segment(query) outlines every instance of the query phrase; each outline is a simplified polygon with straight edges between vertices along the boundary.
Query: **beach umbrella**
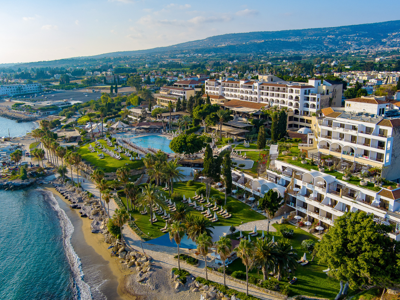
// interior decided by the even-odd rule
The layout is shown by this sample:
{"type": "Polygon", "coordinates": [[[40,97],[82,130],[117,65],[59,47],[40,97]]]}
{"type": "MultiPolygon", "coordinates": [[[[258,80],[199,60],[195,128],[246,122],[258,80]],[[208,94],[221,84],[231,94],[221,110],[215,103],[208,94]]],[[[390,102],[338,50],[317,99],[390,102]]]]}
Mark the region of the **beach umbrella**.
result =
{"type": "Polygon", "coordinates": [[[312,223],[309,221],[307,221],[304,223],[306,226],[310,226],[312,223]]]}
{"type": "Polygon", "coordinates": [[[293,250],[293,246],[291,246],[291,250],[293,250]]]}
{"type": "Polygon", "coordinates": [[[348,208],[346,206],[345,212],[348,212],[348,208]]]}
{"type": "Polygon", "coordinates": [[[188,203],[192,203],[191,199],[189,197],[188,203]]]}
{"type": "Polygon", "coordinates": [[[184,194],[183,196],[183,200],[186,200],[186,198],[184,194]]]}
{"type": "Polygon", "coordinates": [[[174,208],[176,208],[176,203],[174,203],[174,208]]]}
{"type": "Polygon", "coordinates": [[[165,188],[168,188],[167,182],[165,185],[165,188]]]}
{"type": "Polygon", "coordinates": [[[203,198],[203,194],[201,194],[201,198],[203,198]]]}
{"type": "Polygon", "coordinates": [[[166,218],[167,215],[166,211],[164,211],[164,215],[166,218]]]}
{"type": "Polygon", "coordinates": [[[254,231],[252,232],[257,233],[257,229],[255,224],[254,231]]]}
{"type": "Polygon", "coordinates": [[[207,214],[210,215],[211,215],[210,209],[208,207],[207,214]]]}
{"type": "Polygon", "coordinates": [[[196,208],[197,206],[196,201],[194,201],[194,203],[193,207],[196,208]]]}
{"type": "Polygon", "coordinates": [[[214,219],[218,220],[216,219],[218,219],[216,212],[214,212],[214,219]]]}
{"type": "Polygon", "coordinates": [[[272,240],[273,244],[275,242],[274,237],[273,235],[272,240]]]}
{"type": "Polygon", "coordinates": [[[207,203],[210,204],[209,199],[207,199],[207,203]]]}
{"type": "Polygon", "coordinates": [[[242,238],[243,236],[242,232],[240,230],[240,234],[239,237],[242,238]]]}
{"type": "Polygon", "coordinates": [[[248,241],[251,242],[251,239],[249,234],[248,237],[248,241]]]}
{"type": "Polygon", "coordinates": [[[223,211],[223,208],[221,204],[221,211],[223,211]]]}
{"type": "Polygon", "coordinates": [[[154,212],[153,215],[153,219],[156,219],[156,216],[154,212]]]}
{"type": "Polygon", "coordinates": [[[306,254],[305,252],[302,258],[303,261],[306,261],[306,254]]]}
{"type": "Polygon", "coordinates": [[[262,235],[261,238],[264,238],[265,236],[264,231],[262,231],[262,235]]]}
{"type": "Polygon", "coordinates": [[[201,211],[204,211],[204,207],[202,205],[201,207],[201,211]]]}
{"type": "Polygon", "coordinates": [[[168,214],[168,218],[170,218],[170,214],[168,214]]]}

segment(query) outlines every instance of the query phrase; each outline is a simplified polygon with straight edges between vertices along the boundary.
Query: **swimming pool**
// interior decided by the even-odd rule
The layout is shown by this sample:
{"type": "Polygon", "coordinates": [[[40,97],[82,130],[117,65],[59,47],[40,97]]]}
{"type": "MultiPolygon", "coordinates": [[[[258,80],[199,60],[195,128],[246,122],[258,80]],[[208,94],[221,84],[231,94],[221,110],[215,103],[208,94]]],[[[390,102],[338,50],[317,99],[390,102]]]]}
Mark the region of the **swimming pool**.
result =
{"type": "Polygon", "coordinates": [[[131,142],[141,147],[159,149],[166,153],[173,153],[169,146],[170,142],[170,140],[163,136],[153,135],[149,135],[151,136],[146,136],[134,138],[131,139],[131,142]]]}

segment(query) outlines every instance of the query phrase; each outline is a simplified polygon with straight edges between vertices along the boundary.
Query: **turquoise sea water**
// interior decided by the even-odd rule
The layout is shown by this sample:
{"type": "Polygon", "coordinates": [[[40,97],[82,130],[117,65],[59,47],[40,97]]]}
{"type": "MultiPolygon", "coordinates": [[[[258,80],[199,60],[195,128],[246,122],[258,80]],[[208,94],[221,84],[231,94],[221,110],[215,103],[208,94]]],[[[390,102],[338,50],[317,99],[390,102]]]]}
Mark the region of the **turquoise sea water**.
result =
{"type": "Polygon", "coordinates": [[[79,259],[71,245],[70,238],[74,229],[70,221],[51,193],[36,189],[17,191],[0,191],[0,200],[2,209],[0,211],[0,299],[92,299],[89,286],[84,282],[79,259]]]}
{"type": "Polygon", "coordinates": [[[149,135],[151,136],[145,136],[131,139],[132,142],[139,146],[146,148],[150,148],[159,149],[167,153],[173,153],[169,146],[170,142],[170,140],[163,136],[153,135],[149,135]]]}
{"type": "Polygon", "coordinates": [[[28,131],[29,132],[38,127],[37,123],[32,122],[28,122],[18,123],[15,121],[0,117],[0,137],[6,136],[7,137],[9,136],[9,132],[11,137],[18,137],[26,135],[28,131]]]}

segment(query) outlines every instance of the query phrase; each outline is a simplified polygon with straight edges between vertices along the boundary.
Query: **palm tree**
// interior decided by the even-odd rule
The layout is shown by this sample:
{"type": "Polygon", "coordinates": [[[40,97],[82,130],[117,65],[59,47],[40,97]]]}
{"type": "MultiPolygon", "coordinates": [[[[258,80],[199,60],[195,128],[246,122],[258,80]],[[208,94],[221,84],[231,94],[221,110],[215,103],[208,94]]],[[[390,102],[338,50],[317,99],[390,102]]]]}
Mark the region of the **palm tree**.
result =
{"type": "Polygon", "coordinates": [[[281,240],[277,242],[276,249],[277,253],[276,260],[276,265],[278,268],[278,280],[281,280],[282,275],[287,272],[288,272],[289,269],[293,269],[292,270],[296,269],[297,261],[297,254],[292,248],[289,241],[286,238],[285,240],[281,240]]]}
{"type": "Polygon", "coordinates": [[[181,180],[186,177],[182,174],[180,169],[178,168],[182,166],[178,164],[177,160],[173,160],[175,161],[170,161],[165,164],[164,171],[164,175],[166,179],[169,183],[170,187],[170,194],[173,193],[173,182],[176,181],[181,181],[181,180]]]}
{"type": "Polygon", "coordinates": [[[274,267],[276,260],[277,256],[276,245],[277,244],[273,243],[271,238],[266,238],[268,239],[258,239],[255,244],[255,261],[258,266],[261,266],[262,271],[263,275],[263,280],[267,280],[267,276],[268,272],[269,269],[274,267]]]}
{"type": "Polygon", "coordinates": [[[104,172],[101,170],[96,169],[92,174],[91,177],[95,183],[96,184],[96,188],[98,188],[100,193],[100,204],[101,202],[101,192],[102,192],[100,188],[104,186],[101,183],[102,180],[104,180],[104,172]]]}
{"type": "Polygon", "coordinates": [[[224,236],[221,236],[219,240],[215,243],[216,247],[216,251],[220,257],[223,262],[223,266],[224,282],[224,286],[226,286],[225,275],[225,271],[226,263],[225,265],[226,259],[230,256],[232,249],[232,245],[231,241],[228,237],[224,236]]]}
{"type": "MultiPolygon", "coordinates": [[[[107,182],[104,178],[102,179],[98,182],[96,184],[96,188],[98,188],[100,192],[100,202],[103,207],[102,198],[102,194],[108,187],[107,182]]],[[[105,208],[105,205],[104,206],[105,208]]]]}
{"type": "Polygon", "coordinates": [[[188,236],[191,240],[196,242],[197,238],[202,234],[204,233],[210,236],[211,236],[213,232],[210,228],[214,228],[213,223],[208,219],[201,215],[196,215],[190,214],[186,216],[185,221],[185,225],[187,229],[187,234],[188,236]]]}
{"type": "Polygon", "coordinates": [[[34,139],[35,137],[35,139],[37,143],[40,139],[41,138],[42,138],[44,134],[43,130],[40,129],[40,128],[36,128],[38,129],[33,130],[31,134],[34,139]]]}
{"type": "Polygon", "coordinates": [[[171,241],[174,240],[177,245],[178,259],[178,268],[180,271],[180,258],[179,247],[182,239],[185,233],[185,227],[182,223],[178,221],[174,221],[170,226],[168,230],[170,239],[171,241]]]}
{"type": "Polygon", "coordinates": [[[174,104],[170,101],[168,102],[169,118],[169,130],[171,130],[171,120],[172,122],[171,115],[172,111],[174,107],[174,104]]]}
{"type": "MultiPolygon", "coordinates": [[[[50,149],[52,152],[53,157],[54,161],[53,163],[56,164],[56,160],[57,156],[56,155],[56,150],[58,146],[59,148],[59,143],[58,143],[54,140],[53,140],[50,145],[50,149]]],[[[57,158],[57,162],[58,164],[58,160],[57,158]]]]}
{"type": "Polygon", "coordinates": [[[101,121],[101,136],[103,136],[103,129],[104,117],[106,116],[107,112],[107,108],[104,106],[99,109],[99,110],[101,121]]]}
{"type": "Polygon", "coordinates": [[[74,182],[73,177],[73,172],[72,167],[74,163],[73,152],[71,151],[67,151],[67,152],[65,156],[66,163],[69,164],[70,167],[71,177],[72,182],[74,182]]]}
{"type": "Polygon", "coordinates": [[[22,152],[21,150],[18,150],[14,151],[14,152],[10,154],[11,159],[18,165],[18,164],[22,157],[22,152]]]}
{"type": "Polygon", "coordinates": [[[143,159],[143,162],[146,168],[147,169],[153,168],[152,167],[155,163],[155,156],[149,153],[147,153],[143,159]]]}
{"type": "Polygon", "coordinates": [[[192,118],[191,120],[190,116],[185,115],[181,117],[182,122],[184,125],[185,126],[185,130],[187,130],[188,126],[192,121],[192,118]]]}
{"type": "Polygon", "coordinates": [[[153,179],[154,179],[156,185],[159,185],[161,182],[161,180],[164,175],[164,163],[160,162],[161,161],[156,161],[152,168],[148,169],[147,170],[149,176],[153,179]]]}
{"type": "Polygon", "coordinates": [[[134,202],[133,204],[133,200],[138,191],[137,192],[137,188],[134,183],[127,183],[124,190],[125,192],[128,211],[131,210],[132,210],[132,204],[136,205],[135,204],[134,202]],[[129,204],[127,203],[130,203],[130,210],[129,208],[129,204]]]}
{"type": "Polygon", "coordinates": [[[92,123],[92,119],[95,115],[95,113],[88,113],[87,115],[89,119],[91,131],[91,133],[92,141],[94,138],[94,136],[92,123]]]}
{"type": "Polygon", "coordinates": [[[154,185],[150,183],[142,189],[142,193],[141,200],[144,204],[147,204],[150,208],[150,217],[151,223],[153,226],[153,204],[155,203],[159,203],[160,201],[160,190],[154,185]]]}
{"type": "Polygon", "coordinates": [[[58,175],[59,173],[61,177],[64,178],[66,174],[68,171],[66,167],[65,166],[61,166],[57,168],[58,175]]]}
{"type": "Polygon", "coordinates": [[[34,154],[35,157],[42,162],[42,167],[44,168],[43,160],[45,156],[45,151],[42,149],[35,149],[34,154]]]}
{"type": "MultiPolygon", "coordinates": [[[[64,163],[63,159],[66,154],[66,148],[62,147],[63,146],[58,146],[55,151],[56,151],[56,155],[60,158],[62,163],[62,167],[64,167],[64,163]]],[[[65,178],[63,175],[63,182],[65,178]]]]}
{"type": "Polygon", "coordinates": [[[206,280],[208,280],[207,263],[207,259],[206,257],[209,251],[209,249],[212,245],[212,237],[206,234],[207,233],[203,233],[199,235],[196,242],[198,252],[204,257],[206,276],[206,280]]]}
{"type": "Polygon", "coordinates": [[[252,243],[246,239],[241,239],[241,240],[237,248],[236,247],[237,256],[241,258],[242,259],[242,263],[246,266],[246,283],[247,287],[246,290],[246,295],[248,295],[248,273],[249,269],[253,266],[254,260],[254,247],[252,243]]]}
{"type": "Polygon", "coordinates": [[[174,211],[172,215],[172,219],[176,221],[184,221],[186,216],[186,206],[182,203],[178,203],[176,206],[176,210],[174,211]]]}
{"type": "Polygon", "coordinates": [[[109,208],[109,203],[111,199],[111,193],[109,189],[107,189],[103,191],[103,198],[104,200],[107,205],[107,213],[108,217],[110,217],[109,208]]]}
{"type": "Polygon", "coordinates": [[[125,185],[126,185],[129,180],[129,172],[130,172],[128,168],[126,167],[122,167],[118,169],[117,168],[116,174],[119,181],[125,185]]]}
{"type": "Polygon", "coordinates": [[[224,121],[228,118],[230,114],[229,110],[225,110],[221,109],[219,110],[218,110],[216,114],[219,120],[220,130],[220,137],[222,140],[222,126],[224,121]]]}
{"type": "Polygon", "coordinates": [[[74,152],[73,155],[73,163],[75,166],[77,174],[77,181],[79,185],[79,167],[82,160],[82,158],[80,154],[76,152],[74,152]]]}
{"type": "Polygon", "coordinates": [[[123,239],[122,228],[124,224],[128,221],[129,217],[128,213],[123,209],[116,209],[113,218],[115,224],[120,228],[121,234],[121,242],[123,239]]]}

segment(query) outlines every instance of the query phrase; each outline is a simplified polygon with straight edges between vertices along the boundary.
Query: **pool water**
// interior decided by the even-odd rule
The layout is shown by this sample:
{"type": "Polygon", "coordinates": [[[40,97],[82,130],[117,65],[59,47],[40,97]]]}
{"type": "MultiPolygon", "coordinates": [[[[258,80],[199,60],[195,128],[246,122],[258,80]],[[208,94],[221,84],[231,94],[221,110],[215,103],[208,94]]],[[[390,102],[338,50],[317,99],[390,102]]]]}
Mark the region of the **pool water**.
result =
{"type": "Polygon", "coordinates": [[[149,148],[159,149],[166,153],[173,153],[173,151],[169,148],[170,140],[165,137],[156,135],[149,135],[151,136],[147,136],[135,138],[131,139],[132,142],[140,147],[149,148]]]}

